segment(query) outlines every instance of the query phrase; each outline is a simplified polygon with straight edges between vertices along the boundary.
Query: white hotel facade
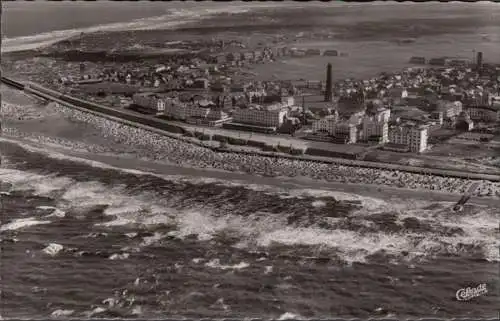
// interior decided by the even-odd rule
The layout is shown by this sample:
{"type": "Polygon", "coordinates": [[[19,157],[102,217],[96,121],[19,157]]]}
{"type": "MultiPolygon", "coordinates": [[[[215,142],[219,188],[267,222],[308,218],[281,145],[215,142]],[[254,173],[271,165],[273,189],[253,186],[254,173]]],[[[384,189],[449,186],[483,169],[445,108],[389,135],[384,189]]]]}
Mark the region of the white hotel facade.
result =
{"type": "Polygon", "coordinates": [[[176,120],[185,121],[192,119],[205,119],[210,122],[228,121],[231,119],[221,110],[213,108],[206,101],[206,106],[202,106],[198,104],[180,102],[177,98],[172,98],[168,97],[162,98],[155,95],[151,95],[138,94],[133,97],[134,102],[136,105],[156,111],[156,114],[165,116],[176,120]]]}
{"type": "Polygon", "coordinates": [[[273,127],[278,128],[282,126],[284,122],[284,120],[288,113],[288,106],[281,104],[275,104],[277,105],[267,106],[251,105],[246,108],[239,108],[234,110],[232,116],[233,122],[238,123],[247,124],[256,126],[269,127],[273,127]]]}
{"type": "Polygon", "coordinates": [[[381,138],[381,143],[388,143],[388,131],[389,127],[388,124],[391,114],[389,109],[380,109],[373,115],[369,116],[367,115],[363,118],[362,137],[363,140],[368,140],[371,136],[376,136],[381,138]]]}
{"type": "Polygon", "coordinates": [[[419,153],[425,151],[428,147],[427,143],[428,141],[428,126],[422,125],[419,126],[414,124],[403,124],[401,125],[394,125],[389,128],[388,137],[389,142],[395,144],[401,145],[405,145],[409,147],[410,151],[419,153]]]}

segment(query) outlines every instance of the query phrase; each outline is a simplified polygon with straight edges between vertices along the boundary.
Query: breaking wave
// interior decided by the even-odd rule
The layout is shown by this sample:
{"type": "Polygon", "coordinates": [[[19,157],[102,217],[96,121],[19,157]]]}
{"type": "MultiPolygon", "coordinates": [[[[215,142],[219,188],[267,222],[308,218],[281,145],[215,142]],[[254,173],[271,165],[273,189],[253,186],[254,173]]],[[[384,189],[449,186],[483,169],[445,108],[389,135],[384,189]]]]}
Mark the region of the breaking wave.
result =
{"type": "MultiPolygon", "coordinates": [[[[70,174],[58,173],[47,173],[43,174],[11,168],[1,168],[0,181],[9,185],[8,193],[28,192],[40,197],[49,197],[54,201],[52,206],[37,206],[46,213],[43,219],[24,218],[3,224],[1,230],[15,229],[26,226],[49,223],[48,218],[62,218],[102,207],[103,220],[92,223],[98,229],[135,228],[144,229],[161,226],[169,227],[152,239],[144,239],[141,246],[160,244],[166,238],[184,239],[194,237],[201,243],[223,237],[228,238],[234,248],[256,250],[277,246],[310,246],[328,251],[330,255],[347,262],[364,262],[381,254],[393,262],[404,260],[428,259],[441,255],[457,255],[470,254],[479,255],[490,261],[499,261],[495,231],[499,224],[492,209],[472,207],[460,215],[451,215],[450,204],[402,200],[396,202],[344,193],[313,189],[284,189],[278,187],[254,184],[249,186],[239,182],[178,176],[154,176],[140,171],[122,172],[114,181],[96,171],[84,178],[70,174]]],[[[120,172],[103,165],[102,170],[120,172]]]]}

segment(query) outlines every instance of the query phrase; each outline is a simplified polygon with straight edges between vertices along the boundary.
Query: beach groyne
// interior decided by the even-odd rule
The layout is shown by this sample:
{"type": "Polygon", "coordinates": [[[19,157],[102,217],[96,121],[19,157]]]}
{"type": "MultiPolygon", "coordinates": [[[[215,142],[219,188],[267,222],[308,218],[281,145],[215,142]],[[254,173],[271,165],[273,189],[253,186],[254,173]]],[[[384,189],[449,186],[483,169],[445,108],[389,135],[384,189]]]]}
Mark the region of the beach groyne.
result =
{"type": "Polygon", "coordinates": [[[235,153],[242,155],[257,155],[267,157],[306,161],[316,163],[333,164],[359,168],[404,172],[415,174],[457,178],[471,180],[480,180],[496,182],[500,182],[500,176],[494,175],[430,168],[364,161],[340,158],[333,158],[309,148],[305,149],[270,145],[265,142],[257,140],[242,139],[226,135],[208,134],[198,131],[189,130],[179,125],[170,123],[156,117],[108,107],[79,99],[35,84],[29,84],[23,88],[28,93],[56,102],[66,107],[88,113],[130,126],[140,128],[155,133],[209,149],[216,152],[235,153]],[[256,147],[250,151],[240,147],[256,147]],[[217,140],[221,145],[213,144],[217,140]]]}

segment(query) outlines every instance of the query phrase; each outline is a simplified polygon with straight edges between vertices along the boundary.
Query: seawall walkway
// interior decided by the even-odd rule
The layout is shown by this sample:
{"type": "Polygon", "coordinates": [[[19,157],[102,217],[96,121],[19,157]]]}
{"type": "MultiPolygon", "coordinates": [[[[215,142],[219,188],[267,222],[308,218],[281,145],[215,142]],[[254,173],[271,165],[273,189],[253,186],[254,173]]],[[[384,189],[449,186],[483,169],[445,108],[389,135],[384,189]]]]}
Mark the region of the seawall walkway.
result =
{"type": "MultiPolygon", "coordinates": [[[[413,173],[418,174],[477,180],[486,180],[496,182],[500,182],[500,175],[494,175],[470,172],[421,167],[403,165],[336,158],[307,155],[293,155],[281,153],[260,151],[250,151],[234,148],[231,145],[224,149],[219,149],[195,138],[181,136],[183,133],[193,129],[193,125],[182,126],[177,123],[175,125],[167,121],[150,116],[131,111],[126,111],[104,106],[74,98],[71,98],[84,103],[80,107],[60,98],[64,94],[49,90],[37,84],[31,86],[23,86],[24,90],[28,93],[56,102],[66,107],[89,113],[131,126],[133,126],[173,138],[178,139],[221,152],[227,152],[296,159],[364,168],[380,169],[413,173]],[[51,92],[59,94],[59,97],[41,91],[35,88],[45,89],[51,92]],[[173,133],[172,129],[176,129],[173,133]]],[[[262,140],[264,135],[257,136],[253,134],[252,139],[268,143],[270,139],[262,140]]],[[[196,127],[199,131],[203,131],[207,132],[206,128],[200,127],[196,127]]],[[[233,138],[237,138],[240,134],[236,132],[233,138]]],[[[218,130],[210,128],[211,133],[218,130]]],[[[2,83],[3,81],[8,78],[2,77],[2,83]]],[[[8,79],[11,83],[15,80],[8,79]]],[[[15,87],[20,90],[20,85],[15,87]]],[[[223,134],[228,134],[226,129],[223,134]]]]}

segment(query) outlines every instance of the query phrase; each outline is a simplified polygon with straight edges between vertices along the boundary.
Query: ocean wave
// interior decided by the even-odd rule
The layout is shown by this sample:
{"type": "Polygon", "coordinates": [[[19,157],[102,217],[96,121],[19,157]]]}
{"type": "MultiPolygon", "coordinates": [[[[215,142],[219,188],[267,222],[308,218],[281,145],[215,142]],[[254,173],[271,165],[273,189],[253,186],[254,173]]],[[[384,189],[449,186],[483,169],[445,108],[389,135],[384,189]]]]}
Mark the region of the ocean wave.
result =
{"type": "Polygon", "coordinates": [[[34,191],[34,195],[45,196],[50,195],[52,192],[61,190],[67,187],[73,183],[72,179],[65,177],[61,177],[54,174],[50,175],[41,175],[33,173],[17,170],[16,169],[0,168],[0,181],[8,183],[12,185],[10,192],[13,191],[34,191]]]}
{"type": "MultiPolygon", "coordinates": [[[[150,181],[155,185],[147,185],[148,177],[141,171],[140,190],[136,187],[138,179],[130,180],[124,177],[108,183],[99,182],[99,177],[90,174],[86,181],[49,174],[39,174],[13,169],[0,169],[0,181],[7,181],[12,184],[12,190],[29,190],[42,195],[51,195],[55,198],[52,210],[68,211],[103,206],[103,213],[109,220],[95,222],[96,228],[103,229],[129,226],[140,229],[168,226],[168,229],[143,239],[138,248],[161,244],[165,238],[175,237],[182,240],[194,236],[199,242],[216,241],[222,237],[231,240],[232,246],[243,249],[256,250],[277,246],[304,246],[323,249],[347,262],[365,262],[380,254],[400,260],[417,260],[428,259],[441,255],[461,255],[465,253],[477,253],[491,261],[499,261],[495,229],[499,226],[495,209],[472,206],[459,214],[452,214],[449,203],[395,199],[389,200],[318,189],[290,189],[257,184],[245,185],[243,181],[235,182],[173,175],[173,180],[162,178],[165,185],[152,176],[150,181]],[[335,205],[352,202],[358,202],[362,205],[342,213],[335,205]],[[323,202],[321,206],[314,205],[316,201],[323,202]],[[156,188],[157,183],[164,187],[156,188]]],[[[20,223],[27,225],[40,223],[31,219],[20,223]]],[[[14,224],[9,228],[20,228],[14,224]]]]}
{"type": "Polygon", "coordinates": [[[244,269],[250,266],[251,265],[245,262],[241,262],[237,264],[231,265],[227,265],[221,264],[219,259],[213,259],[205,264],[205,266],[212,268],[214,268],[224,270],[239,270],[244,269]]]}
{"type": "Polygon", "coordinates": [[[37,225],[48,224],[53,223],[50,221],[44,221],[38,220],[34,217],[30,217],[28,218],[24,218],[16,219],[12,221],[9,223],[2,225],[0,225],[0,232],[17,230],[37,225]]]}
{"type": "Polygon", "coordinates": [[[42,250],[45,254],[46,254],[53,257],[57,255],[58,253],[64,249],[64,246],[61,245],[56,243],[51,243],[46,247],[42,250]]]}

